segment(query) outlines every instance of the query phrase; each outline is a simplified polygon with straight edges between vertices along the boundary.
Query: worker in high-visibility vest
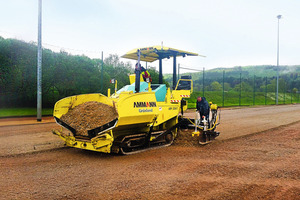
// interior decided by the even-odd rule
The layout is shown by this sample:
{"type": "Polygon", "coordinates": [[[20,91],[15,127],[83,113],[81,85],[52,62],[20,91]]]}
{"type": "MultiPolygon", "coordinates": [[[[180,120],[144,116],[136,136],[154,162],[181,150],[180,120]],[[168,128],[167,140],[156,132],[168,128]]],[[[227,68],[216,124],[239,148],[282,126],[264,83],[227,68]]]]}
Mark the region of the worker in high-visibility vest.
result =
{"type": "Polygon", "coordinates": [[[147,71],[144,67],[141,67],[141,73],[144,80],[144,81],[148,80],[146,79],[149,78],[149,82],[152,82],[152,79],[149,72],[148,73],[148,69],[147,71]]]}

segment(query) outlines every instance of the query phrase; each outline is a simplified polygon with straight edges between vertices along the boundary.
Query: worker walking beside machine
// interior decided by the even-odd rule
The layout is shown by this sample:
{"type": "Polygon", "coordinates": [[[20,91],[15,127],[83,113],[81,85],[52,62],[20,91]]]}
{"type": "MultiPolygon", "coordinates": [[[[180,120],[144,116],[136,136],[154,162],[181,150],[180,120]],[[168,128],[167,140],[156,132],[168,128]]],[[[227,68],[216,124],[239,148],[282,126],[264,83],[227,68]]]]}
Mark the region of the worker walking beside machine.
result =
{"type": "Polygon", "coordinates": [[[192,135],[196,135],[200,136],[199,139],[199,144],[204,145],[209,143],[217,137],[220,133],[215,131],[216,126],[219,125],[219,121],[220,113],[218,118],[217,114],[218,116],[218,107],[216,104],[212,104],[212,102],[208,103],[205,97],[197,97],[196,110],[197,108],[196,113],[200,113],[195,116],[199,115],[195,119],[195,130],[192,135]],[[200,133],[197,129],[199,127],[202,131],[200,135],[200,133]],[[211,119],[209,119],[210,109],[211,111],[211,119]]]}

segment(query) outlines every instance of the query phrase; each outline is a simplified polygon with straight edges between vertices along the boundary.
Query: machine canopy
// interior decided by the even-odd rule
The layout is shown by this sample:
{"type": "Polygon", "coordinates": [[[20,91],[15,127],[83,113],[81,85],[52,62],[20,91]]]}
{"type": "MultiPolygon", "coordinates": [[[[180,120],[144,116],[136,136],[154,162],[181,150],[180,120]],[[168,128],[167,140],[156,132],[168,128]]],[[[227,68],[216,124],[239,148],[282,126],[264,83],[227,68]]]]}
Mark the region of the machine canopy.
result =
{"type": "Polygon", "coordinates": [[[137,53],[139,49],[141,53],[140,59],[141,61],[152,62],[153,62],[157,60],[167,58],[181,56],[185,57],[186,56],[202,56],[195,53],[176,49],[167,47],[155,46],[151,46],[153,47],[148,47],[136,49],[134,49],[126,53],[126,54],[120,57],[125,58],[136,60],[138,60],[138,56],[137,53]]]}

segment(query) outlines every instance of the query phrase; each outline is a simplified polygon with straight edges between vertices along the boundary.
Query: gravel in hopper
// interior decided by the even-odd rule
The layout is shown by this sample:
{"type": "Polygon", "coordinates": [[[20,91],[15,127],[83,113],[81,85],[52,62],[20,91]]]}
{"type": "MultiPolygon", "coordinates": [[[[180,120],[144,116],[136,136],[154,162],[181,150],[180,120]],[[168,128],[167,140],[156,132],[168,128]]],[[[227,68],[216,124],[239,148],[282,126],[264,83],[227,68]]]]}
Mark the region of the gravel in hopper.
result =
{"type": "Polygon", "coordinates": [[[86,102],[75,107],[69,110],[66,114],[62,115],[61,120],[76,130],[76,135],[84,136],[88,136],[88,132],[86,131],[96,128],[105,124],[117,118],[118,114],[115,108],[106,104],[94,101],[89,101],[91,102],[86,102]]]}

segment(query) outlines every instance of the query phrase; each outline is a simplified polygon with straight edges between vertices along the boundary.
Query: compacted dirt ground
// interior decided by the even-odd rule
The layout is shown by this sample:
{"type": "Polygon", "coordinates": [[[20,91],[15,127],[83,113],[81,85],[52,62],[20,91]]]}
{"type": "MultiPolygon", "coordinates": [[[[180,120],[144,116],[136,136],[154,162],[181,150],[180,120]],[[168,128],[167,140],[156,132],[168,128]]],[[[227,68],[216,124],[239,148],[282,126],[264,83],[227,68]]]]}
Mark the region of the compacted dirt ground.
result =
{"type": "Polygon", "coordinates": [[[223,122],[218,128],[222,133],[216,141],[204,146],[199,146],[196,138],[190,137],[190,131],[181,131],[176,141],[169,147],[161,148],[127,156],[112,155],[64,147],[58,137],[51,134],[51,129],[59,127],[50,120],[45,123],[16,125],[12,123],[6,125],[0,119],[0,199],[300,199],[300,105],[292,105],[288,106],[275,106],[255,108],[231,109],[222,111],[223,122]],[[284,124],[278,123],[280,119],[285,120],[284,124]],[[268,121],[266,115],[272,116],[268,121]],[[232,117],[234,121],[230,121],[228,117],[232,117]],[[236,124],[237,118],[241,126],[236,124]],[[188,138],[192,142],[185,142],[188,138]]]}

